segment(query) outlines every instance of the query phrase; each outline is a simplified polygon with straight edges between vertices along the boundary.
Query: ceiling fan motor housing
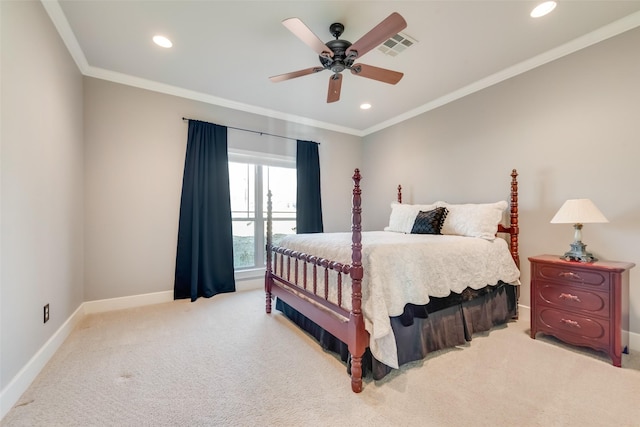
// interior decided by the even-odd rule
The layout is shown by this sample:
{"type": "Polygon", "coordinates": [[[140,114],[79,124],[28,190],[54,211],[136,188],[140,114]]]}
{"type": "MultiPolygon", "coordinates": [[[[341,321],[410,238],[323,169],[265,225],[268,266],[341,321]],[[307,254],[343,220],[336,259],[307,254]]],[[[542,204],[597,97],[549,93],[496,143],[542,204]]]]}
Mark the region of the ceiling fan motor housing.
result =
{"type": "Polygon", "coordinates": [[[319,60],[325,69],[329,69],[335,73],[339,73],[353,65],[354,59],[355,58],[346,56],[346,50],[353,44],[350,42],[345,40],[335,39],[337,40],[332,40],[326,43],[326,46],[330,48],[334,55],[330,57],[319,56],[319,60]]]}

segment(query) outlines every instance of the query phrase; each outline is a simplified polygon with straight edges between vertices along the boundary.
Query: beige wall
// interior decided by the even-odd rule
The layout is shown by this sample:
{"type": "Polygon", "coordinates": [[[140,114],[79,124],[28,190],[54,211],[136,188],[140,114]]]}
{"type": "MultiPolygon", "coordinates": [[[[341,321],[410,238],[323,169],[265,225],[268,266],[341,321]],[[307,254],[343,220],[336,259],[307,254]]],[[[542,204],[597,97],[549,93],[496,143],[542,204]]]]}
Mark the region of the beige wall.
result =
{"type": "Polygon", "coordinates": [[[62,42],[40,2],[1,2],[1,149],[1,216],[0,351],[0,390],[2,390],[83,302],[83,206],[82,77],[62,42]],[[50,303],[50,321],[43,324],[43,305],[50,303]]]}
{"type": "Polygon", "coordinates": [[[640,169],[637,165],[640,154],[640,67],[640,29],[635,29],[415,118],[364,138],[363,174],[367,177],[363,206],[366,229],[382,228],[388,220],[388,202],[394,199],[397,184],[404,185],[407,202],[427,202],[442,199],[454,202],[482,202],[509,198],[510,169],[516,168],[519,173],[522,278],[523,282],[521,303],[529,305],[529,265],[526,257],[543,253],[561,254],[568,250],[573,237],[572,226],[548,223],[566,198],[591,198],[609,220],[609,224],[586,224],[583,230],[583,242],[601,259],[629,261],[639,265],[631,271],[631,331],[640,334],[640,194],[634,188],[640,180],[640,169]]]}
{"type": "MultiPolygon", "coordinates": [[[[327,231],[344,231],[350,229],[351,177],[354,168],[361,164],[361,138],[282,121],[91,78],[85,78],[84,86],[86,155],[85,172],[85,225],[86,229],[85,296],[86,301],[172,290],[173,286],[179,205],[188,125],[181,117],[198,119],[223,125],[320,142],[320,153],[324,224],[327,231]]],[[[269,138],[262,149],[278,152],[278,139],[269,138]]],[[[283,144],[291,144],[286,140],[279,140],[283,144]]]]}
{"type": "MultiPolygon", "coordinates": [[[[640,32],[639,28],[363,139],[90,78],[82,78],[39,2],[0,2],[1,34],[1,177],[0,390],[5,387],[84,301],[172,290],[179,202],[187,127],[182,116],[320,142],[325,231],[349,230],[352,171],[360,166],[363,176],[363,216],[365,229],[378,229],[385,226],[397,183],[404,185],[406,202],[445,199],[452,202],[491,201],[508,197],[510,168],[520,171],[521,252],[523,264],[523,303],[528,304],[528,256],[544,252],[563,253],[573,237],[570,226],[550,225],[549,220],[566,198],[590,197],[612,222],[584,226],[584,240],[599,257],[640,263],[640,197],[632,188],[640,179],[637,163],[640,107],[640,32]],[[42,325],[42,305],[51,303],[51,321],[42,325]]],[[[631,331],[640,334],[640,266],[631,272],[631,331]]]]}
{"type": "MultiPolygon", "coordinates": [[[[350,224],[351,174],[362,158],[361,138],[242,112],[90,78],[83,79],[39,1],[17,2],[1,1],[0,5],[2,54],[2,128],[2,192],[0,315],[0,389],[3,397],[10,397],[22,387],[36,365],[30,365],[47,341],[55,337],[82,302],[172,290],[179,204],[187,129],[186,117],[214,122],[219,124],[320,142],[320,162],[327,165],[321,176],[326,231],[349,230],[350,224]],[[42,313],[45,303],[50,303],[51,320],[43,326],[42,313]],[[18,372],[28,366],[30,374],[19,376],[18,372]],[[6,387],[19,377],[19,386],[6,387]]],[[[277,140],[271,139],[260,148],[278,153],[277,140]]]]}

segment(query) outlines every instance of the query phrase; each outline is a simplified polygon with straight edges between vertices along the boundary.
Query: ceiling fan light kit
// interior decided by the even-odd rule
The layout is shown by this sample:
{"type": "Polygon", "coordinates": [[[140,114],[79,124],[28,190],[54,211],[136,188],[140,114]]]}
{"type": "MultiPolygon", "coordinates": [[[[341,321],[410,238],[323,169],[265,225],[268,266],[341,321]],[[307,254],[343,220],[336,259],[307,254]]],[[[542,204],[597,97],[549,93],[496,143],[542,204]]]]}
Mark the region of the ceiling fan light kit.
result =
{"type": "Polygon", "coordinates": [[[335,39],[324,44],[299,18],[290,18],[283,21],[283,25],[318,54],[322,67],[314,67],[270,77],[271,82],[279,82],[327,70],[333,73],[330,78],[327,99],[327,103],[337,102],[340,98],[342,79],[342,71],[349,69],[352,74],[390,84],[397,84],[403,76],[403,73],[359,63],[354,63],[354,61],[407,27],[407,23],[399,13],[394,12],[354,43],[339,38],[344,31],[344,25],[340,23],[332,23],[329,28],[330,32],[335,39]]]}

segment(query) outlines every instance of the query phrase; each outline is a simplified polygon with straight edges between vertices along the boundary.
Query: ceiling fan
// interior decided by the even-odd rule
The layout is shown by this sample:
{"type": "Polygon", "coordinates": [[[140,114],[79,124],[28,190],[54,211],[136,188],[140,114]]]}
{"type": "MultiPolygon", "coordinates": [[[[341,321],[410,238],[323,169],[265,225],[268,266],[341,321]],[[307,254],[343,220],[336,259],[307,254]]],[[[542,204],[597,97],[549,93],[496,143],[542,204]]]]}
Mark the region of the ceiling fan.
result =
{"type": "Polygon", "coordinates": [[[270,77],[271,82],[279,82],[319,72],[325,70],[329,70],[333,72],[330,78],[327,99],[327,103],[337,102],[340,98],[342,79],[342,71],[349,69],[354,75],[368,78],[390,84],[397,84],[403,76],[403,73],[360,63],[354,63],[354,61],[399,32],[406,28],[407,24],[403,17],[395,11],[354,43],[339,39],[344,30],[344,25],[340,23],[331,23],[330,32],[336,38],[324,44],[299,18],[290,18],[283,21],[283,25],[318,54],[322,65],[288,73],[270,77]]]}

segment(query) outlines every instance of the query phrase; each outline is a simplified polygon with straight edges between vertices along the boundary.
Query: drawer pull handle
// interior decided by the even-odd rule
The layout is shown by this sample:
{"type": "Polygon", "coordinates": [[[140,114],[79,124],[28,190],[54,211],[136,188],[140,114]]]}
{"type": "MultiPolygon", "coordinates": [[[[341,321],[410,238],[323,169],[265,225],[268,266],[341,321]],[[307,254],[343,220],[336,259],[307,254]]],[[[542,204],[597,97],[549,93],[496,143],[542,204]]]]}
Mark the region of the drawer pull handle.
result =
{"type": "Polygon", "coordinates": [[[581,301],[579,297],[578,296],[565,293],[561,293],[559,296],[559,300],[560,299],[568,300],[580,303],[581,301]]]}
{"type": "Polygon", "coordinates": [[[561,277],[569,278],[582,281],[581,280],[583,279],[577,274],[572,272],[560,272],[559,275],[561,277]]]}
{"type": "Polygon", "coordinates": [[[572,327],[581,328],[578,322],[576,321],[571,320],[562,318],[561,321],[563,323],[572,327]]]}

